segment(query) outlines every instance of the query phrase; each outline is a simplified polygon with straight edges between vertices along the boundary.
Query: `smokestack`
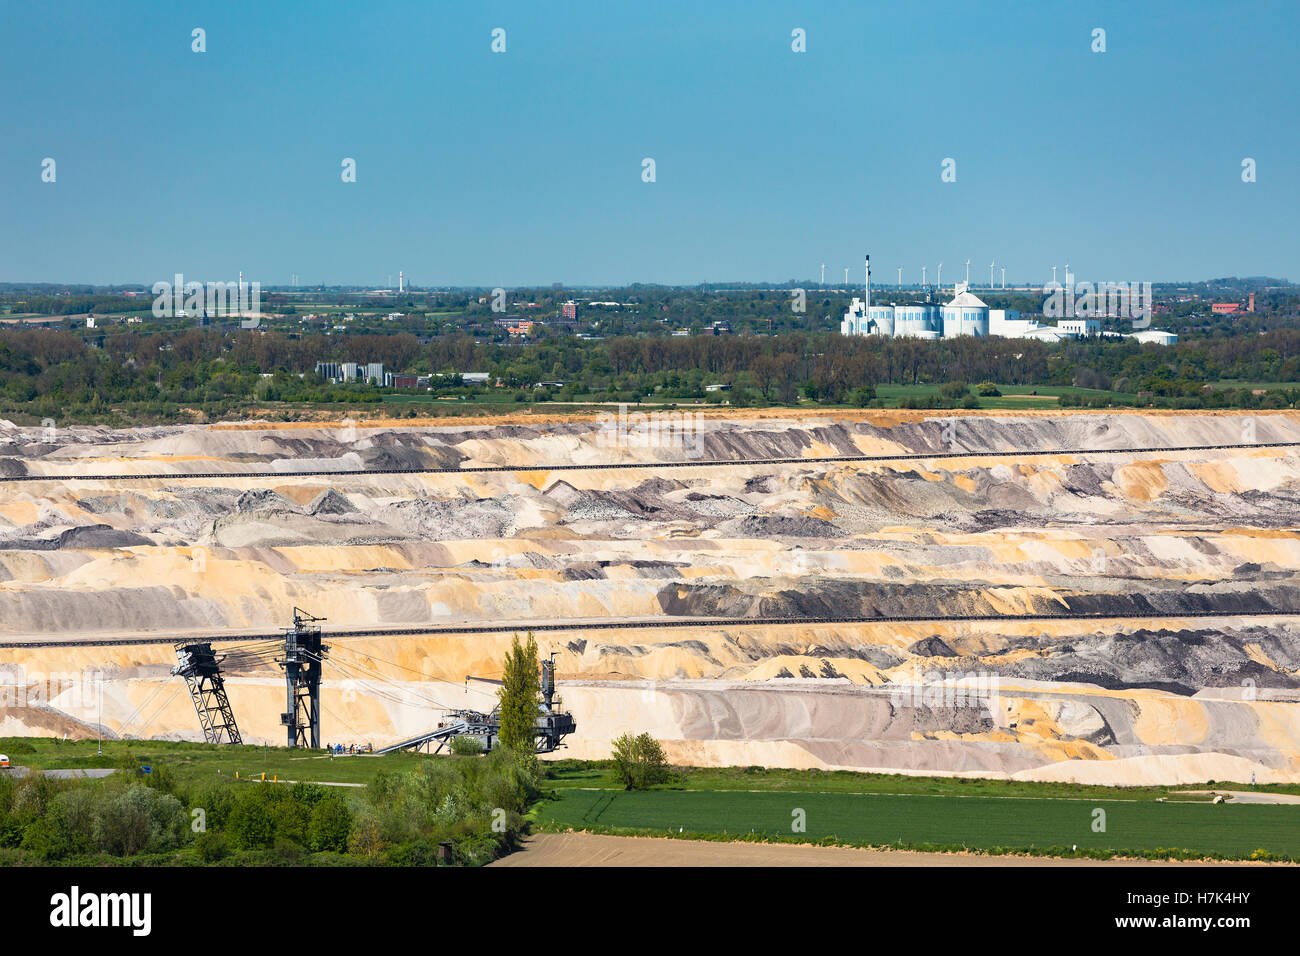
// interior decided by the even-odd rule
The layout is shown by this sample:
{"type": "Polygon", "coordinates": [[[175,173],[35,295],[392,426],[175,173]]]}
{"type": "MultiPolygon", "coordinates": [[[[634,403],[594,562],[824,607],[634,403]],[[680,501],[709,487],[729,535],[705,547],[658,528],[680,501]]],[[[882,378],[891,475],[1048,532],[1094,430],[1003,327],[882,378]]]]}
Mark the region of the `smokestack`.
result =
{"type": "Polygon", "coordinates": [[[870,258],[868,253],[865,258],[865,275],[864,298],[864,318],[869,317],[870,295],[870,258]]]}

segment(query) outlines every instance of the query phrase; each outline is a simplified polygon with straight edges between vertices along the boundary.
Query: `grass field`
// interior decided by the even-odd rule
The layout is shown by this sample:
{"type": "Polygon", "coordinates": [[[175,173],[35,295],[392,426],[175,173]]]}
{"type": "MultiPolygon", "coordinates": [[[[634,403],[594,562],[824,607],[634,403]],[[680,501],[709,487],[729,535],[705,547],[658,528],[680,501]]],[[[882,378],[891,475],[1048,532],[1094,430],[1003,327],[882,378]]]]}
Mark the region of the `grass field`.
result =
{"type": "MultiPolygon", "coordinates": [[[[1002,395],[998,397],[978,397],[981,408],[999,409],[1057,408],[1059,396],[1076,395],[1086,397],[1102,397],[1119,405],[1132,404],[1136,401],[1136,394],[1068,386],[1037,386],[996,384],[1002,395]]],[[[939,397],[940,385],[876,385],[876,395],[887,405],[893,407],[905,399],[931,399],[939,397]]]]}
{"type": "Polygon", "coordinates": [[[1300,813],[1292,806],[1245,805],[1086,799],[969,797],[944,795],[678,790],[639,791],[561,789],[534,809],[534,817],[542,827],[732,839],[790,839],[905,848],[964,848],[996,852],[1058,852],[1094,855],[1156,855],[1300,858],[1300,813]],[[1093,830],[1099,810],[1104,812],[1105,832],[1093,830]],[[792,825],[801,815],[807,829],[796,833],[792,825]]]}
{"type": "Polygon", "coordinates": [[[1300,382],[1249,382],[1241,380],[1224,379],[1210,386],[1216,389],[1252,389],[1279,390],[1300,389],[1300,382]]]}
{"type": "Polygon", "coordinates": [[[9,756],[12,764],[39,770],[106,768],[136,769],[145,765],[164,765],[179,783],[212,780],[220,774],[233,779],[237,772],[242,780],[266,773],[266,779],[367,784],[380,771],[409,770],[420,762],[438,758],[413,753],[401,753],[378,757],[371,755],[329,756],[274,747],[241,746],[237,747],[190,743],[150,741],[104,741],[104,756],[96,756],[97,745],[95,740],[66,741],[56,738],[0,738],[0,752],[9,756]]]}
{"type": "MultiPolygon", "coordinates": [[[[1182,800],[1204,801],[1210,798],[1202,795],[1189,795],[1177,789],[1161,787],[1131,787],[1121,788],[1065,783],[953,777],[937,777],[824,770],[808,770],[749,767],[676,767],[680,789],[718,791],[759,791],[915,795],[1104,799],[1129,801],[1182,800]]],[[[547,786],[558,789],[622,789],[608,762],[553,761],[547,786]]],[[[1300,786],[1259,786],[1256,791],[1300,792],[1300,786]]],[[[1190,789],[1210,789],[1218,785],[1207,784],[1190,789]]]]}
{"type": "MultiPolygon", "coordinates": [[[[1069,784],[754,768],[678,768],[674,785],[641,792],[622,791],[607,762],[562,761],[549,764],[544,788],[552,795],[534,806],[529,816],[544,829],[571,829],[727,839],[790,839],[918,849],[970,849],[994,852],[1055,852],[1106,856],[1140,854],[1248,858],[1260,851],[1272,858],[1300,859],[1300,808],[1294,805],[1210,804],[1207,797],[1162,787],[1110,788],[1069,784]],[[803,811],[807,829],[797,833],[791,828],[796,808],[803,811]],[[1093,831],[1096,809],[1105,811],[1105,832],[1093,831]]],[[[100,757],[94,740],[66,741],[55,738],[0,738],[0,749],[15,765],[40,770],[115,768],[131,774],[143,766],[163,766],[178,784],[260,778],[328,783],[366,784],[382,771],[408,770],[428,760],[467,759],[405,753],[330,757],[275,747],[235,747],[160,741],[106,741],[100,757]]],[[[1246,789],[1208,783],[1191,789],[1246,789]]],[[[1297,786],[1255,788],[1296,793],[1297,786]]]]}

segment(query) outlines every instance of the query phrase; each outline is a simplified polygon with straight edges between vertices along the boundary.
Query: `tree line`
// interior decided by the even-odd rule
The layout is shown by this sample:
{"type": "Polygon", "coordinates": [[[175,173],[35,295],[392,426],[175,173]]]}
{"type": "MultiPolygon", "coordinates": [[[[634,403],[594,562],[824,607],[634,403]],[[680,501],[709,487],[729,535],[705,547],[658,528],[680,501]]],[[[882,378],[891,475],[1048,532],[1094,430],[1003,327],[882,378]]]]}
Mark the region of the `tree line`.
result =
{"type": "Polygon", "coordinates": [[[193,328],[163,332],[116,331],[92,340],[66,330],[7,328],[0,331],[0,411],[53,418],[103,418],[118,409],[127,416],[180,417],[183,406],[225,411],[262,404],[378,401],[375,389],[331,385],[314,374],[318,362],[380,362],[394,374],[429,375],[437,392],[471,397],[492,391],[496,381],[517,392],[520,400],[684,401],[721,398],[708,385],[727,384],[731,403],[791,403],[803,399],[831,405],[860,400],[878,386],[987,382],[1016,386],[1070,386],[1129,395],[1194,398],[1215,382],[1288,383],[1300,382],[1300,329],[1279,328],[1248,336],[1191,340],[1166,347],[1141,344],[1132,339],[1091,339],[1052,344],[1023,340],[966,337],[933,341],[842,336],[835,332],[789,332],[775,335],[617,336],[593,341],[569,336],[522,343],[488,343],[460,332],[422,340],[412,333],[334,335],[193,328]],[[457,376],[468,371],[489,373],[491,385],[469,389],[457,376]]]}

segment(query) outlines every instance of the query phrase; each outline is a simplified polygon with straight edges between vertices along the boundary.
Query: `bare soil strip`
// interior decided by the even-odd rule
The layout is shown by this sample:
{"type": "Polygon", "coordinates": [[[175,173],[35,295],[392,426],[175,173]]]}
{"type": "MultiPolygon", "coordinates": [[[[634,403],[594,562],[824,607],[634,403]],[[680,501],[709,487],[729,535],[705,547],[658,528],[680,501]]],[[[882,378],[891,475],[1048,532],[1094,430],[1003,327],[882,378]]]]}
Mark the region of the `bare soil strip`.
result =
{"type": "Polygon", "coordinates": [[[554,834],[537,834],[527,839],[522,849],[490,865],[496,866],[579,867],[699,867],[722,866],[742,867],[865,866],[898,867],[926,866],[1035,867],[1108,866],[1214,866],[1262,864],[1210,861],[1095,860],[1021,856],[992,856],[962,853],[930,853],[806,845],[700,841],[679,839],[630,837],[574,832],[554,834]]]}

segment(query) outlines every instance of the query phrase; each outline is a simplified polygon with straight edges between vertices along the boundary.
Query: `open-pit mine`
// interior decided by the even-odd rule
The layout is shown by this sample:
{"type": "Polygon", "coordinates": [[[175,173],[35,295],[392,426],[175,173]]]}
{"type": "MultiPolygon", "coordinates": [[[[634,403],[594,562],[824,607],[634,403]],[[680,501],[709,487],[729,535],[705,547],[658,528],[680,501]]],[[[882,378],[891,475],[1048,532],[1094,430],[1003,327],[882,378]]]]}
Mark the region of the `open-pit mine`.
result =
{"type": "Polygon", "coordinates": [[[656,431],[647,419],[532,421],[525,424],[343,423],[336,426],[258,423],[125,429],[0,427],[0,735],[119,736],[203,739],[171,641],[213,640],[245,742],[283,743],[284,679],[270,640],[297,606],[324,618],[323,741],[389,744],[435,727],[444,708],[491,708],[498,676],[512,635],[534,628],[544,655],[555,651],[560,693],[579,728],[558,755],[601,758],[624,731],[652,733],[675,762],[986,776],[1115,784],[1300,781],[1300,458],[1300,414],[867,412],[807,417],[678,418],[656,431]]]}

